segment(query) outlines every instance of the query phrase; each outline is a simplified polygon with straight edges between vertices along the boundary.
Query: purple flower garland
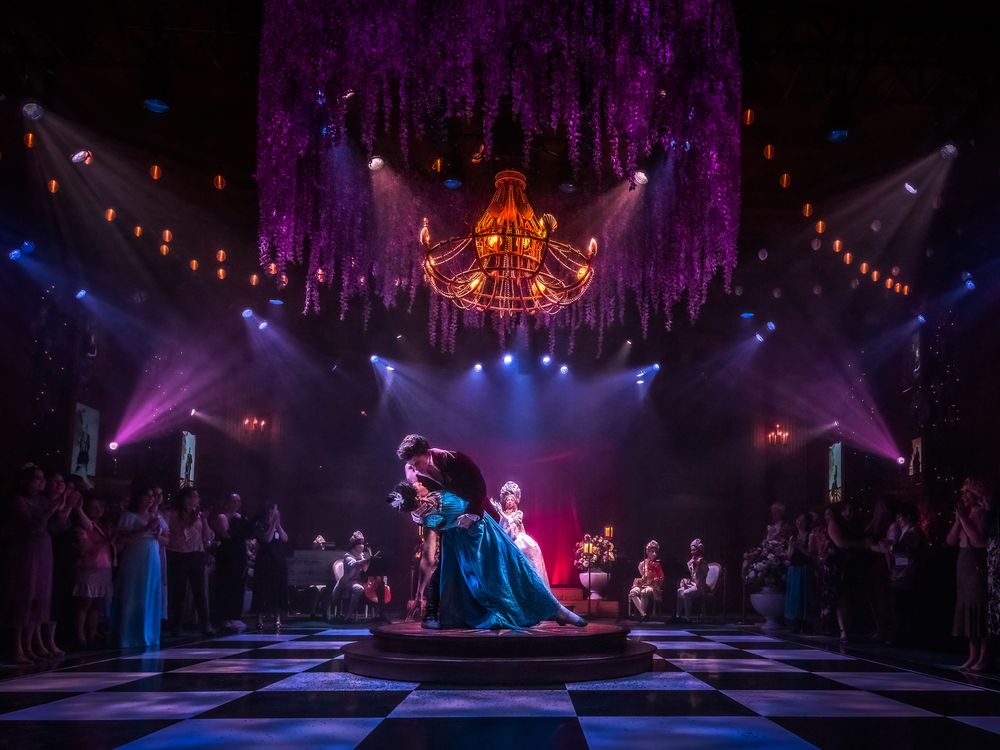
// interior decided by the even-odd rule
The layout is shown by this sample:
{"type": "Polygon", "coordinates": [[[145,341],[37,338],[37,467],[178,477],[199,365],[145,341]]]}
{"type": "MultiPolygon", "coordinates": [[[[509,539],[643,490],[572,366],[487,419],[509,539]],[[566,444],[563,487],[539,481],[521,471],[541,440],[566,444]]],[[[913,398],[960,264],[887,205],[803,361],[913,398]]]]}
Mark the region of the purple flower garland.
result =
{"type": "MultiPolygon", "coordinates": [[[[405,163],[411,142],[444,116],[481,119],[487,157],[492,149],[492,130],[506,100],[522,130],[525,167],[529,167],[532,139],[544,132],[565,132],[572,169],[607,187],[627,179],[633,188],[635,171],[642,161],[651,176],[620,223],[612,215],[585,231],[599,238],[601,248],[594,286],[575,307],[546,321],[575,330],[583,324],[602,332],[621,319],[630,300],[637,304],[644,330],[656,313],[670,325],[672,307],[685,293],[690,317],[703,306],[711,280],[720,269],[727,289],[735,263],[739,208],[739,124],[741,80],[736,30],[729,0],[407,0],[266,0],[260,59],[258,167],[261,263],[276,263],[280,274],[300,263],[307,269],[305,311],[319,309],[319,284],[335,284],[340,290],[341,316],[352,299],[409,305],[423,281],[416,235],[425,200],[396,201],[388,207],[377,201],[366,162],[380,134],[396,137],[405,163]],[[360,131],[348,137],[348,109],[360,116],[360,131]]],[[[436,304],[432,300],[432,336],[442,348],[453,348],[457,326],[483,323],[436,304]]],[[[436,219],[451,225],[466,213],[436,219]]],[[[548,197],[535,195],[534,202],[546,206],[548,197]]]]}

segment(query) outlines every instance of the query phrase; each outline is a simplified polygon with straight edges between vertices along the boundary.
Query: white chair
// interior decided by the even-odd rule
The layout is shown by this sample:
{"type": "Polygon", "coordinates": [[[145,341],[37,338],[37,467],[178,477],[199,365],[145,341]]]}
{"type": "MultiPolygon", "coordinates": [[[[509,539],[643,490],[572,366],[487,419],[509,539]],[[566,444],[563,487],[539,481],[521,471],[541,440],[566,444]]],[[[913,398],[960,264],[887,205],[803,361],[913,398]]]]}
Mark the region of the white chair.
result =
{"type": "Polygon", "coordinates": [[[701,611],[700,618],[704,618],[706,615],[708,601],[711,600],[714,605],[716,591],[723,575],[723,569],[720,563],[714,562],[708,564],[708,571],[706,575],[706,582],[708,589],[701,597],[701,611]]]}

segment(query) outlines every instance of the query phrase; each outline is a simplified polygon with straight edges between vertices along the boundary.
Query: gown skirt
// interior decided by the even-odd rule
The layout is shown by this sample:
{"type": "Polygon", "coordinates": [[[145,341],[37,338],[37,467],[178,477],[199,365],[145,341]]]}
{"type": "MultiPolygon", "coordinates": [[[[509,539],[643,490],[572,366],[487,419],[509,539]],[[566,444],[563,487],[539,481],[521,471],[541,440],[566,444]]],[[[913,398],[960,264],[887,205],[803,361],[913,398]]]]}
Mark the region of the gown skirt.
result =
{"type": "Polygon", "coordinates": [[[559,604],[527,558],[496,521],[487,515],[467,529],[452,525],[468,506],[466,501],[450,492],[440,492],[440,515],[426,519],[429,527],[443,529],[440,559],[440,619],[443,627],[481,629],[525,629],[554,616],[559,609],[559,604]]]}
{"type": "Polygon", "coordinates": [[[155,539],[142,538],[127,547],[121,555],[113,600],[112,615],[113,630],[116,635],[119,646],[123,648],[158,645],[160,638],[161,617],[163,612],[161,582],[160,545],[155,539]]]}

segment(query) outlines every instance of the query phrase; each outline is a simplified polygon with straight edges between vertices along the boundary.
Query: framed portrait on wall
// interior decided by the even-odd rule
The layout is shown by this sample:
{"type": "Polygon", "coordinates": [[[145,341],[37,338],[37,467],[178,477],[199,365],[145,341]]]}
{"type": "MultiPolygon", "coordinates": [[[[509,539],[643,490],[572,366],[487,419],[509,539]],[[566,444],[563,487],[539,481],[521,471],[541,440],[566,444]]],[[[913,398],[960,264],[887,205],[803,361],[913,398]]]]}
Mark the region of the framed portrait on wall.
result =
{"type": "Polygon", "coordinates": [[[830,503],[836,503],[841,501],[843,497],[843,448],[841,442],[837,442],[830,445],[828,449],[828,480],[827,485],[828,499],[830,503]]]}
{"type": "Polygon", "coordinates": [[[180,486],[188,486],[194,484],[195,478],[196,436],[188,431],[181,431],[181,443],[179,471],[180,486]]]}
{"type": "Polygon", "coordinates": [[[86,479],[93,478],[96,474],[96,465],[99,423],[99,413],[96,409],[77,402],[75,406],[74,423],[70,456],[70,474],[75,474],[86,479]]]}

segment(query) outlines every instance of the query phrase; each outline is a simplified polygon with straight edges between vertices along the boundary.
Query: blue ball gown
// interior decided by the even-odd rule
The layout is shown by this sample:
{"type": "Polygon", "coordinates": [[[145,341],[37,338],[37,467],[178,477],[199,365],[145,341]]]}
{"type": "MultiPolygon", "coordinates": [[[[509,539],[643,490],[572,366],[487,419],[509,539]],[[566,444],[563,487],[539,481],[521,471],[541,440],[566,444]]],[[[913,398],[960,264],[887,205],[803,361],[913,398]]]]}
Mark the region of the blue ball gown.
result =
{"type": "Polygon", "coordinates": [[[440,619],[442,627],[481,629],[525,629],[552,617],[559,611],[560,605],[528,560],[497,522],[486,514],[469,528],[456,526],[458,519],[469,508],[469,503],[450,491],[432,492],[413,514],[414,522],[441,532],[440,573],[440,619]]]}

